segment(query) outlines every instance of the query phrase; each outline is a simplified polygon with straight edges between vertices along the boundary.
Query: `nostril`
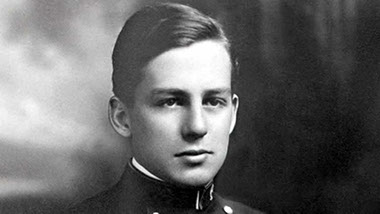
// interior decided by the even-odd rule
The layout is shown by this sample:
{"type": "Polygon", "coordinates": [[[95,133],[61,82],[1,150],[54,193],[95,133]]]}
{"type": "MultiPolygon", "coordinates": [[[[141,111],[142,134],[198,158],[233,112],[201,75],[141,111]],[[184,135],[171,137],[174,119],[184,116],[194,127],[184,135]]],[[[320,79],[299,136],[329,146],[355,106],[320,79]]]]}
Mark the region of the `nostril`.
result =
{"type": "Polygon", "coordinates": [[[187,114],[182,127],[182,135],[185,140],[191,142],[191,141],[195,141],[203,137],[207,134],[207,125],[205,116],[202,107],[203,106],[199,104],[199,105],[195,103],[195,104],[191,105],[187,114]]]}
{"type": "Polygon", "coordinates": [[[187,132],[189,133],[185,133],[183,136],[185,140],[190,142],[195,141],[199,139],[204,137],[207,133],[208,132],[187,132]]]}

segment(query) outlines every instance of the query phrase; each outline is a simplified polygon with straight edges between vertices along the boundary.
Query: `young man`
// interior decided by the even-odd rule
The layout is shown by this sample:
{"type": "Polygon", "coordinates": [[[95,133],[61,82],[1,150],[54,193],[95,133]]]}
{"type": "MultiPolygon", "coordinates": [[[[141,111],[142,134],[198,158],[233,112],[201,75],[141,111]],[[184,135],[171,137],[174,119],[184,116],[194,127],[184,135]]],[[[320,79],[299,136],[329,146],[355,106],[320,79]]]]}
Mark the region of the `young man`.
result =
{"type": "Polygon", "coordinates": [[[115,95],[110,99],[109,118],[114,129],[130,143],[133,157],[127,166],[121,180],[113,187],[83,202],[70,211],[76,213],[161,213],[258,213],[239,203],[223,199],[214,192],[213,180],[221,167],[226,157],[229,139],[229,135],[234,129],[238,107],[238,96],[233,93],[232,82],[236,62],[231,56],[229,42],[218,23],[214,20],[187,6],[175,4],[160,4],[144,8],[133,15],[125,24],[116,42],[113,54],[113,90],[115,95]]]}

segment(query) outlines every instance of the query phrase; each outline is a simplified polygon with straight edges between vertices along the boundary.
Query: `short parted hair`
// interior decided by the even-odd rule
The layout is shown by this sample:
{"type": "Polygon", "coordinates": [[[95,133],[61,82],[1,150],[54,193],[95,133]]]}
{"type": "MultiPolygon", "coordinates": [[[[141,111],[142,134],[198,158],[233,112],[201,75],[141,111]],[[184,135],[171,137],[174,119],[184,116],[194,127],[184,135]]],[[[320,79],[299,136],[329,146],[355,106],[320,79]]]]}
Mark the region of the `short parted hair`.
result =
{"type": "Polygon", "coordinates": [[[114,94],[128,106],[132,106],[134,102],[135,89],[143,78],[143,68],[148,62],[162,53],[173,48],[190,46],[193,43],[206,40],[214,40],[219,41],[224,45],[230,56],[232,65],[232,86],[236,72],[237,62],[233,57],[231,51],[230,43],[225,34],[220,24],[210,17],[203,14],[197,10],[188,6],[172,3],[162,3],[143,8],[134,14],[127,20],[118,37],[114,48],[112,58],[113,68],[112,81],[114,94]]]}

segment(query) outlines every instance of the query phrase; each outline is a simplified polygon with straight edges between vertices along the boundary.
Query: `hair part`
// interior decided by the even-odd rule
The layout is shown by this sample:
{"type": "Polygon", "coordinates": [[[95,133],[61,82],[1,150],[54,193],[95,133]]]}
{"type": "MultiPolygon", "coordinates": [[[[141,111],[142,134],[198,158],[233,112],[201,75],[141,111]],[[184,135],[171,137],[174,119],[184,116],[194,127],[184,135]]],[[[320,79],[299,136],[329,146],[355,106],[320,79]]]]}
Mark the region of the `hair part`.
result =
{"type": "Polygon", "coordinates": [[[230,48],[230,43],[225,34],[220,24],[210,17],[203,14],[197,10],[188,6],[172,3],[163,3],[152,6],[147,6],[137,12],[127,20],[118,37],[112,54],[113,72],[112,76],[113,90],[114,94],[128,106],[132,106],[134,102],[135,89],[141,81],[143,77],[143,73],[142,68],[151,60],[162,53],[173,48],[189,46],[194,43],[206,40],[213,40],[220,41],[225,47],[231,58],[232,70],[232,88],[237,67],[237,63],[232,54],[230,48]]]}

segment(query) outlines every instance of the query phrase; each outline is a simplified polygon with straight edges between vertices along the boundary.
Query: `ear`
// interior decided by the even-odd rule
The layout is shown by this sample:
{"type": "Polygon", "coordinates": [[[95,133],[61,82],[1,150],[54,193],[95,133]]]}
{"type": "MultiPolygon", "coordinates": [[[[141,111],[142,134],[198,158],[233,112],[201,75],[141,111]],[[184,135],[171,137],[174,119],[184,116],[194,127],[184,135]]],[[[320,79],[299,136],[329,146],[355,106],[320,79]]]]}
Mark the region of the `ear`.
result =
{"type": "Polygon", "coordinates": [[[236,123],[238,107],[239,107],[239,97],[235,94],[233,94],[232,99],[232,117],[230,127],[230,129],[229,133],[231,134],[234,129],[236,123]]]}
{"type": "Polygon", "coordinates": [[[124,137],[129,137],[131,136],[131,132],[130,119],[127,107],[126,107],[120,99],[115,96],[114,96],[110,98],[108,112],[109,120],[114,130],[119,134],[124,137]]]}

